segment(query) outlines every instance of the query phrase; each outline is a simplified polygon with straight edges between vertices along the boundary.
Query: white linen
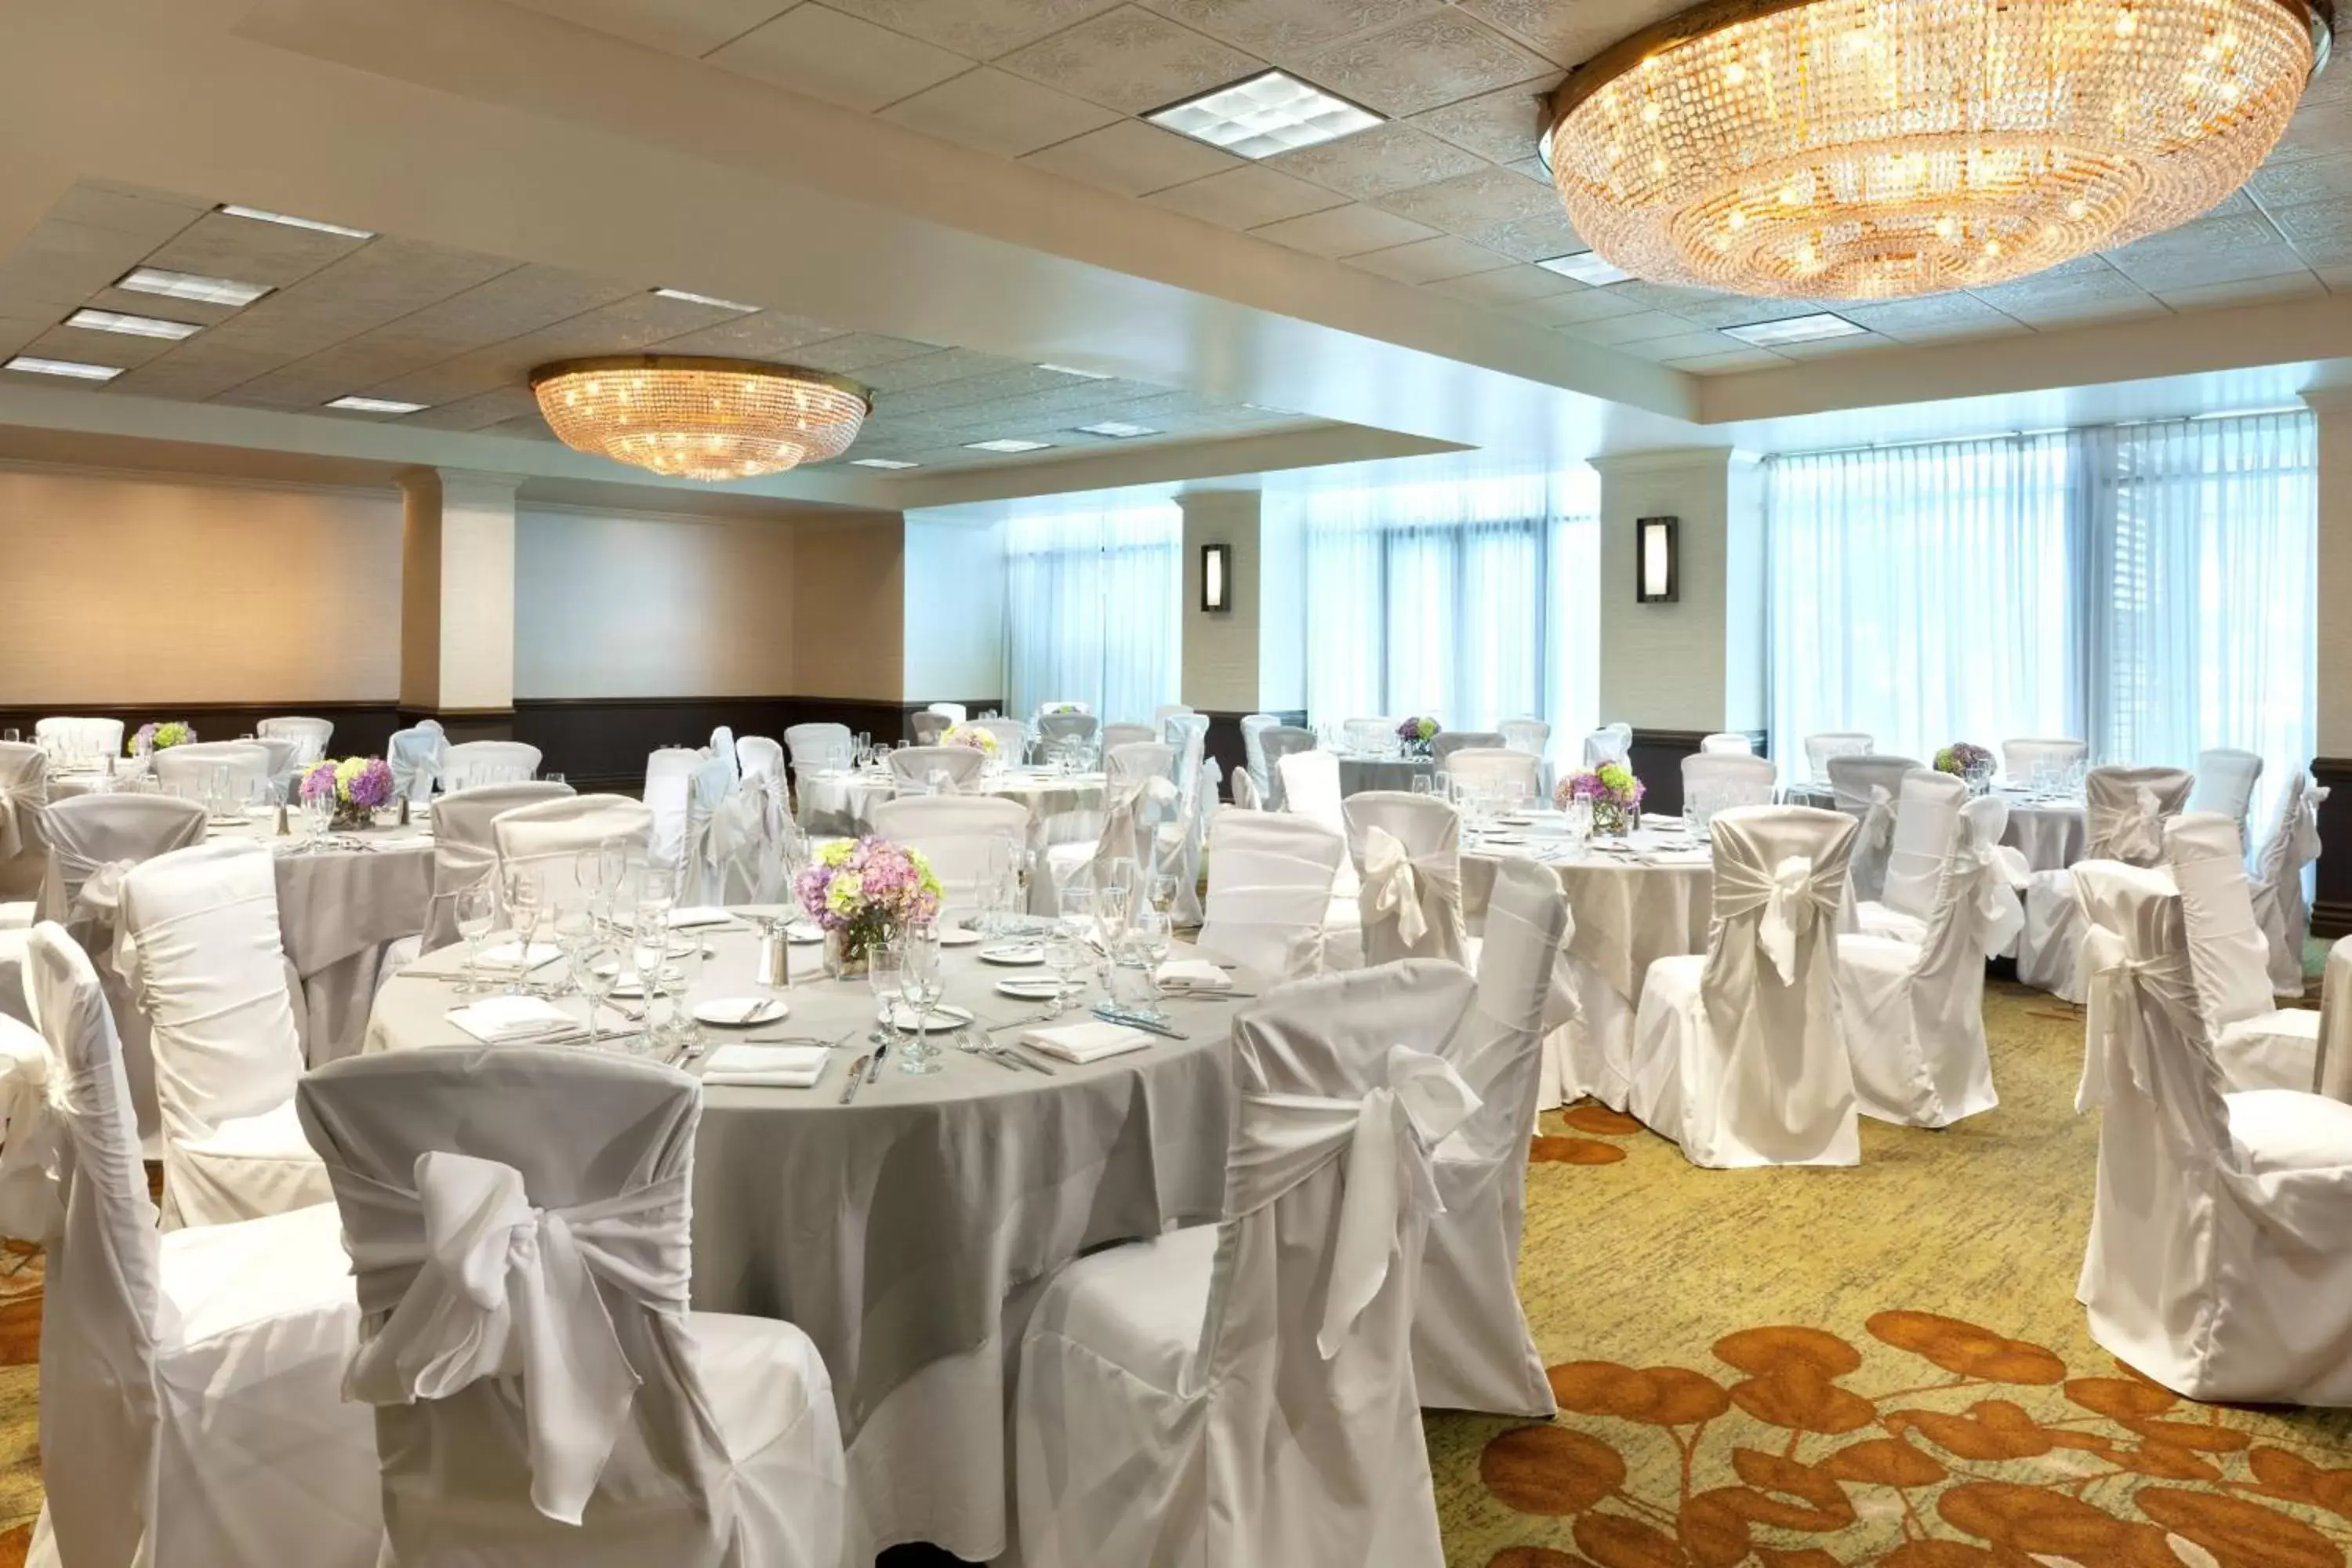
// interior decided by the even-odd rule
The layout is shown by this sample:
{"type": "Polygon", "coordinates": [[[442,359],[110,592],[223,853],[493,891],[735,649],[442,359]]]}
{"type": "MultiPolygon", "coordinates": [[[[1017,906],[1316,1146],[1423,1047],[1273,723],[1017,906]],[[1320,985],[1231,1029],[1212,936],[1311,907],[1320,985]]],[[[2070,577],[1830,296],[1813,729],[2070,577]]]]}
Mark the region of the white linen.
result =
{"type": "MultiPolygon", "coordinates": [[[[1343,811],[1339,759],[1333,752],[1317,750],[1307,750],[1282,755],[1276,764],[1281,785],[1282,803],[1277,809],[1309,819],[1345,838],[1348,831],[1343,811]]],[[[1352,856],[1342,864],[1336,890],[1339,897],[1355,898],[1360,885],[1352,856]]]]}
{"type": "Polygon", "coordinates": [[[2268,972],[2275,994],[2301,998],[2306,990],[2304,951],[2309,932],[2310,912],[2305,888],[2305,869],[2322,852],[2317,816],[2330,791],[2313,783],[2300,766],[2291,778],[2276,827],[2262,850],[2252,895],[2258,925],[2263,929],[2268,949],[2268,972]]]}
{"type": "Polygon", "coordinates": [[[1590,771],[1610,763],[1623,763],[1628,760],[1632,732],[1631,725],[1622,721],[1616,721],[1591,731],[1585,739],[1583,746],[1584,767],[1590,771]]]}
{"type": "Polygon", "coordinates": [[[1885,867],[1891,849],[1903,780],[1921,765],[1911,758],[1892,754],[1858,753],[1832,757],[1826,764],[1835,808],[1854,817],[1860,826],[1853,854],[1853,874],[1856,899],[1864,902],[1882,901],[1885,867]]]}
{"type": "Polygon", "coordinates": [[[831,722],[810,722],[788,726],[782,738],[789,752],[793,769],[797,773],[846,769],[853,763],[856,748],[855,737],[846,725],[831,722]]]}
{"type": "Polygon", "coordinates": [[[1239,722],[1244,747],[1245,770],[1254,778],[1261,794],[1270,785],[1270,764],[1262,743],[1263,731],[1281,725],[1281,720],[1277,715],[1261,712],[1245,715],[1239,722]]]}
{"type": "Polygon", "coordinates": [[[2011,791],[2005,795],[2010,806],[2010,824],[2003,842],[2020,850],[2032,871],[2063,871],[2084,858],[2087,827],[2085,809],[2080,802],[2037,798],[2029,793],[2011,791]]]}
{"type": "Polygon", "coordinates": [[[2323,972],[2320,1046],[2314,1086],[2315,1091],[2338,1100],[2352,1102],[2352,937],[2345,937],[2331,944],[2323,972]]]}
{"type": "Polygon", "coordinates": [[[1324,921],[1337,870],[1347,853],[1344,838],[1313,820],[1285,814],[1223,813],[1212,825],[1205,920],[1196,942],[1201,950],[1268,976],[1294,977],[1314,973],[1322,963],[1324,921]]]}
{"type": "Polygon", "coordinates": [[[106,1005],[86,955],[53,923],[31,932],[34,994],[49,1048],[58,1202],[47,1244],[40,1365],[44,1503],[26,1561],[41,1568],[279,1568],[295,1542],[305,1568],[374,1568],[383,1528],[376,1500],[374,1443],[365,1411],[340,1399],[343,1366],[357,1334],[358,1303],[329,1207],[158,1235],[106,1005]]]}
{"type": "Polygon", "coordinates": [[[835,1568],[842,1552],[844,1464],[826,1372],[797,1328],[688,1312],[689,1177],[700,1096],[692,1079],[664,1068],[601,1054],[517,1047],[498,1049],[409,1052],[339,1061],[307,1077],[299,1092],[303,1126],[331,1168],[365,1325],[346,1392],[375,1407],[388,1549],[402,1561],[441,1562],[447,1542],[496,1542],[500,1563],[583,1568],[656,1561],[692,1568],[753,1563],[835,1568]],[[760,1342],[747,1358],[713,1353],[715,1346],[751,1334],[760,1342]]]}
{"type": "Polygon", "coordinates": [[[1234,1052],[1244,1101],[1231,1135],[1224,1223],[1209,1238],[1195,1230],[1092,1255],[1067,1267],[1044,1289],[1023,1340],[1013,1416],[1021,1559],[1030,1568],[1087,1568],[1115,1563],[1432,1565],[1444,1560],[1410,1360],[1410,1337],[1427,1220],[1438,1203],[1429,1156],[1476,1107],[1475,1097],[1444,1061],[1424,1051],[1459,1018],[1471,982],[1458,965],[1417,961],[1291,985],[1237,1017],[1234,1052]]]}
{"type": "Polygon", "coordinates": [[[154,752],[150,763],[155,779],[165,792],[189,798],[209,798],[216,777],[226,777],[226,801],[239,810],[253,798],[254,785],[273,776],[269,748],[258,742],[223,742],[188,743],[154,752]]]}
{"type": "Polygon", "coordinates": [[[1257,776],[1246,768],[1234,775],[1231,784],[1232,804],[1241,809],[1254,811],[1265,809],[1257,776]]]}
{"type": "Polygon", "coordinates": [[[1702,737],[1700,751],[1702,754],[1717,755],[1750,756],[1755,754],[1752,738],[1744,732],[1714,732],[1702,737]]]}
{"type": "Polygon", "coordinates": [[[47,755],[36,745],[0,742],[0,901],[30,898],[39,887],[46,870],[47,848],[40,826],[41,811],[48,799],[47,755]]]}
{"type": "Polygon", "coordinates": [[[434,878],[419,950],[427,953],[457,942],[456,903],[458,893],[492,875],[498,863],[498,847],[494,828],[495,818],[510,810],[572,797],[569,784],[530,782],[476,786],[446,795],[434,806],[434,878]]]}
{"type": "Polygon", "coordinates": [[[812,1087],[822,1075],[832,1056],[827,1047],[728,1043],[711,1052],[701,1078],[705,1084],[801,1088],[812,1087]]]}
{"type": "Polygon", "coordinates": [[[1497,726],[1505,746],[1512,750],[1525,752],[1541,760],[1548,754],[1551,725],[1538,719],[1506,720],[1497,726]]]}
{"type": "Polygon", "coordinates": [[[945,773],[950,789],[960,790],[977,783],[986,760],[977,750],[958,745],[919,745],[893,750],[889,754],[890,772],[900,795],[931,793],[934,773],[945,773]]]}
{"type": "Polygon", "coordinates": [[[1100,1019],[1078,1023],[1038,1027],[1026,1030],[1020,1036],[1021,1044],[1062,1060],[1083,1064],[1148,1048],[1154,1037],[1130,1026],[1100,1019]]]}
{"type": "Polygon", "coordinates": [[[2216,1033],[2213,1053],[2228,1089],[2286,1089],[2307,1092],[2315,1085],[2320,1017],[2306,1009],[2274,1010],[2267,970],[2268,946],[2256,923],[2244,869],[2242,841],[2236,820],[2223,814],[2189,812],[2164,824],[2165,862],[2180,898],[2189,963],[2200,1013],[2216,1033]]]}
{"type": "Polygon", "coordinates": [[[483,1045],[520,1043],[553,1033],[569,1034],[578,1027],[575,1020],[546,1000],[534,996],[494,995],[450,1010],[446,1016],[450,1024],[483,1045]]]}
{"type": "Polygon", "coordinates": [[[2188,1397],[2206,1401],[2352,1406],[2352,1104],[2285,1089],[2224,1092],[2191,970],[2179,898],[2163,872],[2095,859],[2074,868],[2090,929],[2084,945],[2091,993],[2084,1071],[2076,1109],[2101,1110],[2096,1193],[2091,1233],[2078,1287],[2094,1340],[2137,1372],[2188,1397]]]}
{"type": "MultiPolygon", "coordinates": [[[[1285,724],[1273,727],[1262,732],[1260,743],[1266,759],[1265,805],[1268,811],[1289,810],[1285,784],[1284,761],[1286,757],[1316,750],[1317,741],[1314,732],[1303,727],[1285,724]]],[[[1334,792],[1338,789],[1336,767],[1332,782],[1334,792]]]]}
{"type": "MultiPolygon", "coordinates": [[[[1139,743],[1163,744],[1153,726],[1141,723],[1115,722],[1099,726],[1099,745],[1106,760],[1123,748],[1139,743]]],[[[1094,720],[1089,715],[1062,715],[1055,717],[1050,734],[1056,741],[1083,741],[1095,737],[1094,720]]],[[[1046,721],[1040,720],[1042,730],[1046,721]]]]}
{"type": "Polygon", "coordinates": [[[429,799],[446,769],[448,743],[440,724],[429,721],[415,727],[394,731],[387,743],[387,761],[393,773],[395,795],[416,804],[429,799]]]}
{"type": "Polygon", "coordinates": [[[1830,782],[1827,763],[1834,757],[1870,754],[1874,749],[1874,738],[1868,733],[1854,731],[1824,731],[1807,735],[1802,741],[1811,783],[1826,787],[1830,782]]]}
{"type": "MultiPolygon", "coordinates": [[[[677,868],[677,896],[694,903],[723,900],[728,868],[719,862],[717,837],[729,836],[716,826],[722,813],[736,826],[744,821],[739,812],[730,812],[729,804],[742,794],[730,737],[722,753],[716,751],[689,774],[687,810],[677,868]]],[[[730,855],[757,854],[756,848],[730,839],[727,848],[730,855]]],[[[740,868],[748,876],[757,877],[757,865],[740,868]]]]}
{"type": "Polygon", "coordinates": [[[1433,1172],[1444,1208],[1431,1219],[1413,1324],[1412,1360],[1420,1404],[1426,1408],[1454,1408],[1537,1418],[1550,1417],[1556,1405],[1517,1290],[1529,1131],[1535,1123],[1541,1068],[1541,1041],[1558,961],[1571,925],[1568,905],[1555,877],[1531,861],[1507,861],[1497,867],[1475,994],[1442,1052],[1478,1099],[1478,1108],[1435,1152],[1433,1172]]]}
{"type": "Polygon", "coordinates": [[[71,716],[47,716],[35,722],[35,742],[64,757],[121,757],[125,748],[125,724],[119,719],[71,716]]]}
{"type": "Polygon", "coordinates": [[[2242,837],[2265,763],[2258,752],[2228,748],[2210,748],[2199,753],[2194,791],[2187,809],[2193,812],[2220,814],[2237,824],[2242,837]]]}
{"type": "MultiPolygon", "coordinates": [[[[2163,856],[2163,819],[2180,812],[2194,783],[2190,774],[2178,768],[2093,767],[2085,776],[2085,858],[2154,866],[2163,856]]],[[[2026,923],[2017,941],[2018,980],[2075,1004],[2085,1000],[2079,957],[2085,927],[2075,882],[2068,871],[2036,870],[2025,891],[2026,923]]]]}
{"type": "MultiPolygon", "coordinates": [[[[1359,909],[1364,963],[1376,965],[1406,957],[1432,957],[1464,962],[1467,951],[1462,912],[1459,815],[1453,806],[1436,796],[1374,791],[1349,797],[1341,806],[1351,858],[1360,880],[1359,909]]],[[[1509,752],[1524,763],[1532,760],[1509,752]]]]}
{"type": "Polygon", "coordinates": [[[1223,968],[1210,961],[1194,958],[1175,958],[1162,963],[1156,972],[1156,983],[1166,988],[1187,991],[1224,991],[1232,988],[1232,978],[1223,968]]]}
{"type": "Polygon", "coordinates": [[[449,793],[487,784],[525,783],[536,779],[542,759],[541,750],[527,743],[509,741],[475,741],[448,745],[442,760],[442,785],[449,793]]]}
{"type": "Polygon", "coordinates": [[[1837,1004],[1835,923],[1856,828],[1846,816],[1807,806],[1750,807],[1724,814],[1713,822],[1714,922],[1706,958],[1670,958],[1652,964],[1643,988],[1635,1025],[1630,1110],[1645,1124],[1677,1142],[1691,1163],[1719,1168],[1771,1164],[1854,1164],[1860,1162],[1853,1081],[1837,1004]]]}
{"type": "MultiPolygon", "coordinates": [[[[625,847],[632,862],[646,856],[652,826],[652,813],[640,802],[612,795],[576,795],[567,793],[511,805],[487,818],[498,862],[503,869],[520,869],[530,873],[550,911],[562,902],[585,900],[589,890],[580,882],[577,866],[579,852],[617,841],[625,847]]],[[[436,822],[446,830],[446,801],[436,822]]],[[[436,838],[436,853],[446,839],[436,838]]]]}
{"type": "Polygon", "coordinates": [[[284,740],[293,742],[292,765],[308,767],[324,759],[335,728],[331,721],[316,717],[287,716],[262,719],[256,726],[256,734],[263,740],[284,740]]]}
{"type": "Polygon", "coordinates": [[[1017,801],[991,796],[948,795],[903,797],[877,804],[872,813],[877,836],[919,850],[929,862],[940,884],[942,910],[974,911],[983,908],[990,891],[1003,889],[1004,877],[1027,841],[1030,812],[1017,801]]]}
{"type": "Polygon", "coordinates": [[[641,799],[653,815],[648,863],[675,870],[679,868],[684,853],[695,775],[707,760],[697,748],[666,747],[648,754],[641,799]]]}
{"type": "Polygon", "coordinates": [[[1685,756],[1680,763],[1685,810],[1706,822],[1719,811],[1772,804],[1777,775],[1771,763],[1754,756],[1744,749],[1746,737],[1740,735],[1743,750],[1704,752],[1685,756]]]}

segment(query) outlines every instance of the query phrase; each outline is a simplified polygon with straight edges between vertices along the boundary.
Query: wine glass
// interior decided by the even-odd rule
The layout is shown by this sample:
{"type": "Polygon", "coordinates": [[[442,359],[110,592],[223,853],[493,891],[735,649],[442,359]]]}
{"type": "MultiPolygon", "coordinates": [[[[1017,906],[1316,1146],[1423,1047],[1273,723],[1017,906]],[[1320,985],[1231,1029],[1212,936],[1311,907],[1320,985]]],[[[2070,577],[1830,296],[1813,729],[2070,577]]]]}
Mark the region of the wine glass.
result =
{"type": "Polygon", "coordinates": [[[572,962],[576,984],[588,1002],[587,1025],[590,1049],[598,1047],[598,1015],[607,1004],[621,976],[622,960],[618,948],[594,934],[572,954],[572,962]]]}
{"type": "Polygon", "coordinates": [[[668,1020],[662,1033],[682,1055],[696,1055],[700,1046],[699,1027],[692,1014],[692,995],[699,982],[705,955],[698,939],[683,951],[668,953],[661,967],[664,995],[668,999],[668,1020]]]}
{"type": "Polygon", "coordinates": [[[555,911],[552,929],[558,944],[568,960],[568,980],[554,994],[583,994],[579,983],[581,953],[594,943],[599,932],[599,925],[585,900],[570,900],[560,902],[555,911]]]}
{"type": "Polygon", "coordinates": [[[1130,923],[1129,941],[1146,967],[1154,1015],[1159,1016],[1163,995],[1159,978],[1160,967],[1168,958],[1172,943],[1172,923],[1167,912],[1158,909],[1146,909],[1137,912],[1130,923]]]}
{"type": "Polygon", "coordinates": [[[1149,891],[1150,908],[1165,915],[1172,911],[1178,890],[1178,879],[1175,874],[1167,872],[1155,872],[1150,879],[1149,891]]]}
{"type": "Polygon", "coordinates": [[[663,1030],[656,1016],[656,1002],[665,995],[670,972],[666,927],[659,921],[647,922],[642,919],[632,933],[630,947],[631,960],[639,983],[638,993],[648,1044],[658,1041],[663,1030]]]}
{"type": "Polygon", "coordinates": [[[892,1011],[901,996],[901,950],[896,942],[877,942],[868,945],[866,954],[868,984],[877,1005],[877,1023],[868,1042],[878,1047],[886,1045],[891,1040],[890,1021],[892,1011]]]}
{"type": "Polygon", "coordinates": [[[504,879],[509,925],[516,939],[519,958],[505,994],[515,995],[530,994],[531,989],[527,978],[532,967],[532,947],[543,912],[540,886],[531,872],[521,867],[509,867],[504,879]]]}
{"type": "Polygon", "coordinates": [[[1066,918],[1055,923],[1047,934],[1044,951],[1047,964],[1056,977],[1057,988],[1049,1005],[1049,1016],[1059,1016],[1072,996],[1079,992],[1079,978],[1089,965],[1092,955],[1076,921],[1066,918]]]}
{"type": "Polygon", "coordinates": [[[486,879],[459,889],[454,900],[456,926],[467,949],[464,973],[457,989],[461,994],[475,994],[488,988],[478,978],[481,943],[494,927],[499,909],[494,889],[486,879]]]}
{"type": "Polygon", "coordinates": [[[944,983],[937,930],[928,922],[909,927],[902,941],[901,994],[917,1015],[915,1037],[901,1051],[901,1071],[912,1075],[927,1075],[940,1070],[928,1034],[932,1011],[944,996],[944,983]]]}

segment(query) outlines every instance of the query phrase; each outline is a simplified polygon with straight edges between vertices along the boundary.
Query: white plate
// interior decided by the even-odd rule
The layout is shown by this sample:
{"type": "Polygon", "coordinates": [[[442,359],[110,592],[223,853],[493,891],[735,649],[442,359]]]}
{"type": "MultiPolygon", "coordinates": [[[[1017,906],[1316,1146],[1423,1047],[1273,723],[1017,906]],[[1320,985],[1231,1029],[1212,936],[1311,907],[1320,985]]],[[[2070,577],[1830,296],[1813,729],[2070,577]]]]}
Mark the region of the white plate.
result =
{"type": "Polygon", "coordinates": [[[978,956],[982,963],[1011,967],[1024,967],[1042,964],[1045,960],[1043,946],[1033,943],[999,943],[981,949],[978,956]]]}
{"type": "Polygon", "coordinates": [[[1001,994],[1026,1001],[1051,1001],[1061,992],[1058,982],[1048,978],[1009,978],[996,982],[995,990],[1001,994]]]}
{"type": "Polygon", "coordinates": [[[1512,846],[1524,845],[1527,841],[1525,835],[1489,832],[1481,836],[1480,843],[1488,846],[1512,846]]]}
{"type": "Polygon", "coordinates": [[[697,1004],[691,1012],[698,1022],[722,1027],[749,1027],[777,1022],[789,1016],[789,1007],[782,999],[772,997],[739,997],[715,999],[697,1004]]]}
{"type": "Polygon", "coordinates": [[[784,933],[788,943],[802,945],[821,943],[825,939],[823,929],[812,922],[793,922],[786,926],[784,933]]]}
{"type": "MultiPolygon", "coordinates": [[[[640,999],[644,994],[642,978],[632,970],[619,974],[610,994],[613,999],[640,999]]],[[[611,966],[598,966],[597,973],[609,975],[614,972],[611,966]]],[[[678,977],[677,970],[667,970],[664,978],[674,979],[678,977]]]]}
{"type": "MultiPolygon", "coordinates": [[[[973,1016],[969,1010],[954,1005],[938,1005],[929,1009],[929,1029],[934,1034],[973,1022],[973,1016]]],[[[908,1033],[914,1032],[918,1026],[918,1015],[914,1008],[902,1003],[894,1005],[889,1016],[889,1023],[893,1028],[908,1033]]]]}
{"type": "Polygon", "coordinates": [[[941,947],[960,947],[972,945],[982,941],[982,934],[968,928],[943,928],[938,931],[938,939],[941,947]]]}

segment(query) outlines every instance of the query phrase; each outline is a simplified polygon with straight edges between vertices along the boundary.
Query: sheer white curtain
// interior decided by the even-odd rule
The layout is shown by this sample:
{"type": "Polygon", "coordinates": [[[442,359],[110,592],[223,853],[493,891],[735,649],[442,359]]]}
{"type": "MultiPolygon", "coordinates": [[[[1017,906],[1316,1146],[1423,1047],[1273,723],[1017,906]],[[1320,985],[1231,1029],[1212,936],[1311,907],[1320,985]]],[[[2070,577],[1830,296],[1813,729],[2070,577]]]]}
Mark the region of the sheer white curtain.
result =
{"type": "Polygon", "coordinates": [[[1286,511],[1302,525],[1305,545],[1306,679],[1310,720],[1319,723],[1377,714],[1435,716],[1450,729],[1491,729],[1506,719],[1532,715],[1551,722],[1555,736],[1582,733],[1597,712],[1597,566],[1596,478],[1582,467],[1564,473],[1491,476],[1459,480],[1269,489],[1262,500],[1269,512],[1286,511]]]}
{"type": "Polygon", "coordinates": [[[1181,700],[1181,514],[1173,502],[1160,501],[1016,518],[1007,523],[1007,690],[1012,712],[1024,716],[1049,700],[1089,700],[1105,722],[1148,720],[1157,707],[1181,700]]]}

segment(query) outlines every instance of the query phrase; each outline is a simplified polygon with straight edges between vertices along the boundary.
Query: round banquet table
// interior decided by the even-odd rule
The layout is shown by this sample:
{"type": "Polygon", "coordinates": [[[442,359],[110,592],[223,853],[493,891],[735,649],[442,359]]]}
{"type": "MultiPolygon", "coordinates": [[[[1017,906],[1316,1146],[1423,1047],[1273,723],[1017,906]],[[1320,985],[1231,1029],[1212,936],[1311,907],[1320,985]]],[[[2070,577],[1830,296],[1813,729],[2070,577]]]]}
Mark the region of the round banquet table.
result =
{"type": "Polygon", "coordinates": [[[2032,871],[2063,870],[2083,858],[2086,844],[2086,818],[2084,804],[2080,798],[2067,799],[2035,796],[2025,793],[2002,791],[2002,797],[2010,805],[2010,816],[2001,842],[2021,851],[2032,871]]]}
{"type": "Polygon", "coordinates": [[[1439,772],[1435,761],[1430,758],[1397,758],[1340,754],[1338,763],[1342,797],[1375,791],[1410,792],[1415,775],[1433,783],[1439,772]]]}
{"type": "MultiPolygon", "coordinates": [[[[693,1306],[791,1321],[811,1335],[829,1371],[850,1462],[852,1561],[899,1542],[928,1541],[971,1561],[988,1561],[1004,1548],[1006,1348],[1020,1332],[1007,1299],[1087,1250],[1221,1217],[1228,1129],[1234,1104],[1226,1044],[1235,1000],[1171,998],[1166,1010],[1185,1040],[1155,1037],[1149,1048],[1084,1066],[1056,1062],[1050,1077],[947,1048],[934,1075],[906,1076],[893,1060],[845,1106],[838,1102],[850,1062],[866,1051],[875,1009],[864,981],[825,979],[815,945],[793,946],[789,1019],[747,1030],[702,1028],[707,1042],[799,1035],[837,1044],[814,1089],[713,1086],[705,1089],[693,1168],[693,1306]]],[[[446,949],[403,971],[380,994],[365,1041],[369,1050],[476,1045],[447,1021],[462,952],[446,949]]],[[[995,994],[993,981],[1042,972],[990,965],[966,946],[945,951],[946,998],[992,1025],[1034,1016],[1037,1005],[995,994]]],[[[710,931],[698,998],[753,997],[756,938],[741,924],[710,931]]],[[[556,1005],[584,1018],[585,1002],[574,997],[556,1005]]]]}

